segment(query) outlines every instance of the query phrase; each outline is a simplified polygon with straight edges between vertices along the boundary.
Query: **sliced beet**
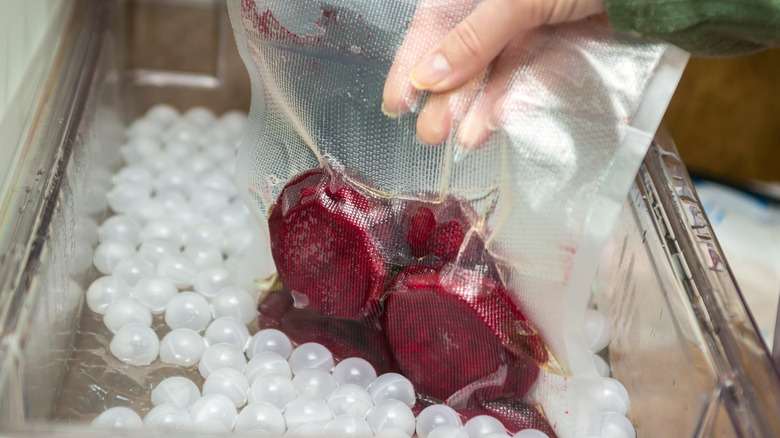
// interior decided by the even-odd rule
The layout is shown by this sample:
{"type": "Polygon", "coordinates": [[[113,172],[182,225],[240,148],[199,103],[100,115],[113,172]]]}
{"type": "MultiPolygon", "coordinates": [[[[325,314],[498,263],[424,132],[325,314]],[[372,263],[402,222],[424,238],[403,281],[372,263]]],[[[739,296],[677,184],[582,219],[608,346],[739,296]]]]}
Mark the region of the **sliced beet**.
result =
{"type": "Polygon", "coordinates": [[[464,239],[465,235],[464,225],[459,221],[454,220],[438,225],[429,236],[428,243],[431,253],[443,261],[447,262],[455,260],[458,254],[464,239]]]}
{"type": "Polygon", "coordinates": [[[260,301],[258,308],[258,316],[260,328],[275,327],[280,324],[284,315],[290,311],[293,307],[294,302],[292,297],[288,291],[282,290],[274,290],[265,295],[260,301]]]}
{"type": "Polygon", "coordinates": [[[431,256],[432,260],[422,260],[428,264],[442,264],[456,259],[468,231],[476,219],[476,214],[468,204],[448,195],[442,202],[429,202],[410,200],[404,200],[400,210],[401,221],[400,230],[404,236],[410,255],[418,260],[431,256]]]}
{"type": "Polygon", "coordinates": [[[534,382],[538,373],[536,357],[522,352],[523,346],[518,346],[518,351],[507,350],[504,344],[515,337],[514,333],[501,332],[520,320],[521,314],[515,307],[503,300],[500,284],[476,272],[448,265],[443,268],[428,267],[417,265],[398,275],[388,293],[383,323],[391,348],[402,371],[413,382],[419,394],[442,401],[469,385],[488,378],[504,366],[514,370],[517,378],[505,381],[508,386],[481,392],[483,399],[494,394],[503,397],[507,392],[519,400],[534,382]]]}
{"type": "Polygon", "coordinates": [[[293,309],[282,318],[281,328],[294,343],[299,344],[310,342],[317,342],[328,348],[337,360],[341,360],[351,357],[360,357],[372,364],[378,373],[395,372],[400,371],[396,365],[387,340],[383,332],[368,321],[349,320],[324,317],[306,309],[293,309]]]}
{"type": "Polygon", "coordinates": [[[542,431],[550,438],[556,438],[556,435],[549,423],[539,410],[532,406],[524,403],[516,402],[491,402],[475,408],[457,408],[455,409],[463,418],[464,423],[470,419],[479,415],[490,415],[502,422],[508,433],[512,435],[522,430],[529,429],[534,429],[542,431]]]}
{"type": "Polygon", "coordinates": [[[433,211],[429,208],[424,206],[417,209],[409,218],[408,232],[406,238],[410,250],[412,255],[417,258],[421,258],[431,253],[427,243],[430,235],[436,227],[436,220],[433,211]]]}
{"type": "Polygon", "coordinates": [[[389,272],[372,231],[378,218],[386,217],[388,208],[385,204],[361,194],[347,185],[343,178],[332,176],[321,170],[314,170],[297,177],[282,190],[269,218],[269,225],[272,253],[280,279],[296,300],[296,305],[309,308],[323,315],[341,318],[363,318],[375,311],[389,272]]]}

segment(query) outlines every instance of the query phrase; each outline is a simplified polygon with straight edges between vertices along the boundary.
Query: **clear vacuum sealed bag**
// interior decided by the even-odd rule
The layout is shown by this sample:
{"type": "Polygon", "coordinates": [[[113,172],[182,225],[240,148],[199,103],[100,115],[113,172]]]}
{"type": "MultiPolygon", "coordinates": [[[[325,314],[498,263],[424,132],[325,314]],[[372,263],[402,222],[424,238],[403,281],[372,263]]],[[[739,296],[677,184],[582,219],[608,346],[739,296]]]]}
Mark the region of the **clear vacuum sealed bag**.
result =
{"type": "Polygon", "coordinates": [[[283,329],[296,343],[318,341],[332,350],[337,360],[355,356],[367,358],[379,372],[397,371],[414,382],[419,406],[443,401],[466,416],[489,411],[516,430],[532,427],[560,437],[585,436],[598,431],[603,389],[583,336],[583,322],[599,254],[681,74],[687,54],[663,43],[641,42],[588,21],[544,28],[528,33],[504,51],[488,72],[455,92],[440,97],[418,92],[408,83],[408,70],[476,6],[473,1],[418,0],[229,0],[230,13],[238,46],[252,79],[252,105],[237,168],[238,187],[270,244],[279,284],[265,292],[259,304],[261,325],[283,329]],[[390,71],[407,113],[393,118],[382,112],[383,92],[390,71]],[[419,125],[440,120],[441,145],[422,144],[417,137],[419,125]],[[476,119],[487,128],[468,136],[476,119]],[[426,39],[408,29],[429,29],[426,39]]]}

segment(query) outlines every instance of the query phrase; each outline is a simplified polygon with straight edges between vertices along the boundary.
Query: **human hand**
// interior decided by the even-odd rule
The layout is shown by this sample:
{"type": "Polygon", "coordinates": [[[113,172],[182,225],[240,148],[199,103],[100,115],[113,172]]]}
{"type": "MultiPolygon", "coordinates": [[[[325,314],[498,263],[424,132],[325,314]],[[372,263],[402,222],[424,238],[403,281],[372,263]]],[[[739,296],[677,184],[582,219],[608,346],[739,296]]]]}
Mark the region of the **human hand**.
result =
{"type": "Polygon", "coordinates": [[[422,0],[416,11],[405,39],[397,53],[385,83],[382,109],[388,116],[396,117],[412,111],[423,91],[431,91],[417,119],[417,136],[423,143],[438,144],[446,140],[455,122],[461,121],[455,140],[467,147],[475,147],[488,137],[490,128],[495,125],[494,112],[500,106],[505,87],[509,77],[516,66],[502,54],[506,49],[521,46],[526,32],[545,25],[579,20],[604,11],[604,0],[422,0]]]}

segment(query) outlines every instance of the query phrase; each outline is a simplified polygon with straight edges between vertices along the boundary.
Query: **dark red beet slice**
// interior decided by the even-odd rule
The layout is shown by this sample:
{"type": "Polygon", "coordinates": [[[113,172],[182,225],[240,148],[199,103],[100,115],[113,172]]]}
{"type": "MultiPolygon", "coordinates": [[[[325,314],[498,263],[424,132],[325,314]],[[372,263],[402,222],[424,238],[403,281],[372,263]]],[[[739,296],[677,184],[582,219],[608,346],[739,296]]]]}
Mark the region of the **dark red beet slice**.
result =
{"type": "Polygon", "coordinates": [[[513,435],[521,430],[528,429],[534,429],[542,431],[551,438],[556,438],[556,435],[552,428],[541,412],[532,406],[524,403],[515,402],[511,403],[499,402],[492,402],[477,408],[458,408],[454,409],[463,417],[463,423],[476,416],[481,415],[489,415],[494,417],[501,421],[510,435],[513,435]]]}
{"type": "Polygon", "coordinates": [[[382,290],[388,278],[388,271],[371,230],[377,217],[381,218],[386,206],[360,194],[339,177],[335,179],[322,170],[312,170],[296,178],[283,189],[268,219],[272,252],[279,276],[285,287],[290,290],[298,306],[309,308],[323,315],[344,318],[363,318],[376,310],[382,290]]]}
{"type": "Polygon", "coordinates": [[[309,342],[317,342],[328,348],[337,360],[341,360],[351,357],[360,357],[372,364],[378,373],[395,372],[400,371],[396,365],[387,340],[383,332],[378,328],[365,321],[337,319],[320,316],[309,310],[303,309],[293,309],[282,318],[281,329],[297,344],[309,342]]]}
{"type": "Polygon", "coordinates": [[[453,220],[446,223],[439,225],[435,229],[430,235],[428,239],[428,246],[432,254],[436,256],[443,261],[447,262],[455,260],[463,242],[465,235],[465,231],[463,226],[458,220],[453,220]]]}
{"type": "MultiPolygon", "coordinates": [[[[506,380],[512,386],[492,390],[498,396],[512,395],[514,399],[521,399],[536,378],[538,371],[534,362],[535,357],[522,353],[523,346],[518,347],[518,352],[506,350],[504,343],[516,337],[515,333],[501,331],[513,326],[522,316],[512,304],[506,302],[500,284],[473,271],[447,265],[443,268],[412,266],[396,278],[388,294],[383,322],[391,348],[404,375],[411,380],[419,394],[442,401],[468,385],[489,377],[504,365],[514,370],[518,378],[506,380]]],[[[482,398],[491,396],[491,390],[481,392],[482,398]]]]}
{"type": "Polygon", "coordinates": [[[476,214],[469,205],[449,195],[441,202],[405,201],[400,210],[401,220],[400,231],[404,234],[409,253],[416,259],[422,259],[431,255],[434,260],[423,260],[424,263],[437,264],[455,260],[463,243],[466,234],[476,219],[476,214]]]}
{"type": "Polygon", "coordinates": [[[288,291],[275,290],[270,292],[262,298],[258,306],[259,322],[260,328],[273,327],[277,326],[281,323],[283,316],[293,308],[294,301],[288,291]]]}
{"type": "Polygon", "coordinates": [[[434,214],[430,208],[424,207],[420,207],[410,216],[409,221],[408,231],[406,239],[410,250],[413,256],[417,258],[421,258],[431,253],[427,243],[430,235],[436,227],[436,222],[434,214]]]}

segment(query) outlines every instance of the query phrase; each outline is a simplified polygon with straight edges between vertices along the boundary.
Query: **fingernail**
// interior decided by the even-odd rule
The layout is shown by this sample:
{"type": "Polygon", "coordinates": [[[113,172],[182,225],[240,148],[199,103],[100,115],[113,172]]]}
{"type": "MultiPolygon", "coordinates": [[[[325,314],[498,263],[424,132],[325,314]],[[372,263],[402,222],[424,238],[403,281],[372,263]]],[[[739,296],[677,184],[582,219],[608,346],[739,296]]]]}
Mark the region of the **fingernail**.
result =
{"type": "Polygon", "coordinates": [[[388,117],[392,118],[396,118],[398,117],[398,113],[390,110],[391,109],[388,109],[384,102],[382,102],[381,107],[381,111],[388,117]]]}
{"type": "Polygon", "coordinates": [[[487,127],[484,120],[478,117],[470,115],[468,115],[462,120],[457,137],[458,142],[467,148],[474,148],[484,141],[487,133],[487,127]]]}
{"type": "Polygon", "coordinates": [[[411,73],[410,78],[413,86],[418,89],[423,90],[428,88],[440,82],[448,76],[452,70],[449,63],[442,53],[437,52],[418,64],[411,73]]]}

